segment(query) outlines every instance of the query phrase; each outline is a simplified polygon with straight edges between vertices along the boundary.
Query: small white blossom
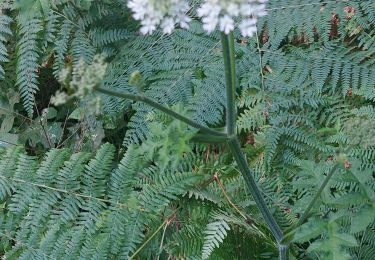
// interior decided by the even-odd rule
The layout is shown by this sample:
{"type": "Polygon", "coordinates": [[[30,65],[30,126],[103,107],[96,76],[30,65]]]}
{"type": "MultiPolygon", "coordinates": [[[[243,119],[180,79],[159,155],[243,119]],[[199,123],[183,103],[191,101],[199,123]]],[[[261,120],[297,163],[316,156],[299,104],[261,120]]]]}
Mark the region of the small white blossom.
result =
{"type": "Polygon", "coordinates": [[[232,3],[230,3],[227,8],[227,13],[232,16],[238,16],[240,12],[240,10],[238,4],[232,3]]]}
{"type": "Polygon", "coordinates": [[[69,98],[69,97],[65,92],[57,91],[55,95],[51,97],[51,104],[56,105],[54,106],[59,106],[65,104],[69,98]]]}
{"type": "Polygon", "coordinates": [[[248,37],[250,37],[255,34],[257,30],[256,28],[256,24],[257,20],[253,18],[249,18],[251,19],[245,19],[240,23],[239,28],[243,36],[248,37]]]}
{"type": "Polygon", "coordinates": [[[204,30],[208,32],[209,33],[213,32],[215,29],[219,21],[220,20],[214,17],[212,18],[208,17],[204,17],[202,20],[203,22],[203,26],[204,30]]]}
{"type": "Polygon", "coordinates": [[[91,63],[92,64],[88,64],[81,58],[73,68],[73,70],[68,69],[64,69],[60,76],[63,78],[60,78],[62,84],[69,86],[70,89],[74,90],[74,93],[69,95],[65,92],[57,91],[55,95],[51,99],[51,103],[56,106],[61,105],[74,98],[78,99],[85,103],[88,108],[88,112],[98,114],[100,110],[98,109],[100,104],[100,97],[93,98],[92,92],[100,85],[106,73],[107,63],[105,63],[104,56],[99,55],[95,55],[91,63]],[[67,73],[72,74],[67,76],[67,73]]]}
{"type": "Polygon", "coordinates": [[[155,19],[147,18],[143,20],[142,20],[141,24],[142,26],[140,30],[142,34],[146,35],[147,34],[151,34],[156,28],[157,22],[155,22],[155,19]]]}
{"type": "Polygon", "coordinates": [[[141,21],[141,30],[140,30],[142,34],[150,34],[154,31],[160,26],[163,31],[163,33],[170,34],[177,25],[183,28],[188,28],[188,25],[191,20],[186,13],[191,9],[187,0],[162,0],[164,1],[156,0],[129,0],[127,6],[132,10],[134,19],[141,21]]]}
{"type": "MultiPolygon", "coordinates": [[[[197,10],[198,16],[202,18],[203,26],[204,30],[210,33],[218,27],[223,32],[227,34],[234,30],[237,22],[243,36],[253,36],[256,32],[256,28],[257,18],[266,15],[266,4],[267,0],[203,0],[203,2],[197,10]]],[[[170,34],[178,25],[182,28],[188,28],[191,19],[187,14],[190,8],[188,0],[129,0],[127,5],[131,10],[135,19],[141,21],[141,34],[152,34],[156,29],[161,28],[164,34],[170,34]]]]}
{"type": "Polygon", "coordinates": [[[71,69],[69,67],[67,68],[63,68],[58,74],[58,81],[63,84],[66,82],[69,77],[71,73],[71,69]]]}
{"type": "Polygon", "coordinates": [[[163,33],[168,34],[170,34],[173,30],[175,27],[175,23],[173,19],[169,17],[170,18],[165,18],[162,23],[161,26],[163,29],[163,33]]]}
{"type": "Polygon", "coordinates": [[[94,89],[98,86],[103,79],[105,75],[107,67],[107,63],[105,63],[103,56],[99,55],[95,55],[91,64],[86,64],[86,62],[82,59],[76,64],[72,72],[72,79],[70,85],[75,91],[75,95],[78,97],[83,97],[90,93],[92,93],[94,89]]]}
{"type": "Polygon", "coordinates": [[[234,22],[232,18],[230,16],[226,15],[220,19],[220,30],[228,34],[233,30],[234,30],[234,22]]]}
{"type": "Polygon", "coordinates": [[[203,26],[204,30],[210,33],[219,25],[219,30],[227,34],[235,29],[235,21],[239,21],[239,28],[243,36],[253,36],[257,30],[256,25],[258,17],[266,16],[266,4],[267,0],[234,0],[230,1],[226,0],[204,0],[204,3],[198,8],[197,12],[198,16],[202,18],[203,26]]]}

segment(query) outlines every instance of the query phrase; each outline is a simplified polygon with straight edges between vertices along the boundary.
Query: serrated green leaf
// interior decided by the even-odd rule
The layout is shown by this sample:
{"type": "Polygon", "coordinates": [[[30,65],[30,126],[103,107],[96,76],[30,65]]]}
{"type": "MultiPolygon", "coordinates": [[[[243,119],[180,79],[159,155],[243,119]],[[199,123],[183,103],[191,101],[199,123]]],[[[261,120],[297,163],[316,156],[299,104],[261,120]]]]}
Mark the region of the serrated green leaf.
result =
{"type": "Polygon", "coordinates": [[[344,195],[336,199],[330,200],[332,201],[327,201],[327,203],[332,204],[339,205],[337,206],[342,206],[358,204],[365,201],[366,199],[363,195],[357,192],[356,193],[352,192],[344,195]]]}
{"type": "Polygon", "coordinates": [[[83,120],[85,114],[82,108],[76,108],[69,116],[68,118],[71,119],[79,120],[83,120]]]}
{"type": "Polygon", "coordinates": [[[35,17],[41,14],[45,15],[49,12],[50,8],[50,1],[48,0],[17,0],[15,3],[15,7],[19,9],[20,11],[20,17],[19,19],[23,20],[27,20],[35,17]]]}
{"type": "Polygon", "coordinates": [[[4,133],[0,133],[0,147],[9,147],[15,145],[19,144],[18,143],[19,136],[16,134],[4,133]]]}
{"type": "Polygon", "coordinates": [[[309,219],[309,221],[298,228],[295,233],[293,241],[296,242],[305,242],[320,235],[325,229],[326,228],[326,224],[323,220],[314,218],[315,219],[309,219]]]}
{"type": "Polygon", "coordinates": [[[45,119],[49,120],[55,118],[57,115],[57,110],[55,108],[51,107],[48,108],[44,110],[43,111],[43,119],[45,119]]]}
{"type": "Polygon", "coordinates": [[[351,224],[351,228],[350,232],[353,233],[357,233],[366,229],[368,225],[369,225],[374,221],[375,217],[375,208],[373,204],[372,206],[363,207],[360,211],[356,213],[354,217],[352,217],[351,224]]]}
{"type": "Polygon", "coordinates": [[[357,240],[356,239],[353,235],[342,233],[336,233],[334,237],[338,239],[339,239],[339,241],[340,245],[344,246],[353,247],[358,246],[357,240]]]}

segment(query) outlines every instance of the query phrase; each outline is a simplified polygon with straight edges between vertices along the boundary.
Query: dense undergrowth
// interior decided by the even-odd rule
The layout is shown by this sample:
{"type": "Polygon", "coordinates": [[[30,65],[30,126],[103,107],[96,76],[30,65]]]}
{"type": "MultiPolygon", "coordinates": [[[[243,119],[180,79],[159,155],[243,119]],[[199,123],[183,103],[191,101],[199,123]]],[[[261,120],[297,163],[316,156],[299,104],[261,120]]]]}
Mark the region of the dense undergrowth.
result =
{"type": "MultiPolygon", "coordinates": [[[[139,35],[139,23],[133,20],[125,1],[73,0],[30,0],[4,1],[0,3],[0,253],[5,259],[272,259],[278,256],[278,246],[252,197],[226,144],[202,144],[202,138],[195,129],[143,103],[92,92],[97,86],[129,94],[145,96],[203,125],[220,131],[225,128],[226,98],[223,52],[219,31],[207,36],[197,18],[188,29],[178,29],[168,36],[157,32],[149,36],[139,35]]],[[[268,15],[259,20],[257,36],[249,38],[242,37],[239,31],[234,31],[235,42],[237,127],[243,153],[271,212],[285,235],[285,242],[290,243],[289,258],[301,259],[375,259],[375,61],[375,4],[373,0],[344,1],[270,0],[267,4],[268,15]]]]}

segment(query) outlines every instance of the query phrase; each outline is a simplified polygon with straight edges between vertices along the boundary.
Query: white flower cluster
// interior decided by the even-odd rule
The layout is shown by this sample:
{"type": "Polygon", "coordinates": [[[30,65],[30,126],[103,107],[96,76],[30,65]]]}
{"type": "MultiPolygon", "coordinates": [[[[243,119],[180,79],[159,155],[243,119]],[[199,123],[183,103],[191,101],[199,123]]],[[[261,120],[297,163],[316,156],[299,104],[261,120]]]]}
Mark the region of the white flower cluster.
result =
{"type": "Polygon", "coordinates": [[[188,24],[192,19],[186,14],[190,8],[189,3],[185,0],[130,0],[128,3],[128,7],[132,10],[134,19],[141,21],[141,34],[150,34],[160,26],[165,34],[170,34],[173,30],[175,28],[176,24],[183,28],[188,28],[188,24]]]}
{"type": "Polygon", "coordinates": [[[95,55],[91,64],[87,64],[83,59],[80,59],[78,63],[73,67],[75,68],[67,67],[60,71],[59,76],[59,81],[64,87],[64,85],[68,88],[74,90],[73,94],[69,94],[69,95],[65,92],[57,91],[55,95],[51,99],[51,103],[57,106],[61,105],[72,99],[76,98],[80,100],[85,100],[87,107],[93,111],[95,110],[95,114],[99,114],[99,105],[100,101],[99,97],[93,99],[92,94],[96,87],[100,86],[101,83],[105,75],[107,68],[107,63],[105,63],[104,57],[100,55],[95,55]]]}
{"type": "Polygon", "coordinates": [[[94,89],[98,86],[103,79],[105,75],[107,67],[107,63],[105,63],[104,57],[100,55],[95,55],[91,64],[87,64],[83,59],[80,59],[78,63],[74,68],[72,72],[72,79],[69,85],[75,90],[75,94],[79,97],[84,97],[88,94],[92,93],[94,89]]]}
{"type": "Polygon", "coordinates": [[[218,24],[221,31],[227,34],[235,29],[235,20],[238,16],[239,24],[239,28],[243,36],[253,36],[257,29],[256,28],[257,18],[266,15],[265,4],[268,0],[234,0],[230,1],[226,0],[205,0],[202,6],[198,10],[198,14],[202,19],[204,29],[209,33],[215,30],[218,24]]]}
{"type": "MultiPolygon", "coordinates": [[[[268,0],[203,0],[202,5],[197,10],[198,16],[202,18],[203,26],[206,31],[210,33],[218,27],[223,32],[227,34],[234,30],[237,20],[239,23],[239,28],[243,36],[253,36],[256,31],[257,18],[266,15],[265,4],[268,0]]],[[[178,25],[183,28],[187,28],[191,18],[186,14],[190,8],[188,0],[128,0],[128,7],[132,10],[134,19],[141,21],[141,32],[144,34],[150,34],[160,26],[164,33],[168,34],[172,32],[176,25],[178,25]]]]}

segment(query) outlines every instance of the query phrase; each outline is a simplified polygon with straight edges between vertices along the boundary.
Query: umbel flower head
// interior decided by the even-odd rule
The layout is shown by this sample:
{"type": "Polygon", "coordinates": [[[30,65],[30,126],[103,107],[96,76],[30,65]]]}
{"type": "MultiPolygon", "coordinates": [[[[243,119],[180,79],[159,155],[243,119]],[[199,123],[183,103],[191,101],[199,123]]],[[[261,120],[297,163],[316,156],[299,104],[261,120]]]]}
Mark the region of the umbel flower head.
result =
{"type": "MultiPolygon", "coordinates": [[[[256,31],[257,18],[266,15],[265,6],[266,0],[203,0],[201,5],[197,9],[198,16],[202,18],[203,27],[209,34],[218,27],[223,32],[227,34],[235,29],[237,22],[242,35],[251,37],[256,31]]],[[[141,21],[141,33],[146,34],[150,34],[159,27],[163,30],[163,32],[168,34],[172,32],[176,25],[178,25],[183,28],[187,28],[191,18],[186,14],[190,9],[188,0],[129,0],[128,7],[132,10],[134,19],[141,21]]]]}
{"type": "Polygon", "coordinates": [[[190,8],[189,3],[185,0],[130,0],[128,3],[128,7],[132,10],[134,19],[141,21],[141,34],[150,34],[160,26],[163,31],[163,33],[168,34],[172,32],[176,25],[178,25],[183,28],[188,28],[188,24],[192,19],[186,14],[190,8]]]}
{"type": "Polygon", "coordinates": [[[215,30],[218,25],[220,30],[221,31],[227,34],[234,30],[237,19],[239,22],[239,28],[242,35],[251,37],[256,31],[257,18],[266,15],[265,4],[268,0],[205,0],[201,7],[198,10],[198,14],[202,19],[204,29],[209,33],[215,30]]]}
{"type": "Polygon", "coordinates": [[[105,61],[104,56],[100,55],[95,55],[91,63],[92,64],[88,64],[81,58],[78,63],[73,68],[68,67],[60,71],[59,78],[59,82],[63,85],[68,89],[74,90],[72,94],[69,95],[65,92],[58,91],[51,99],[51,104],[58,106],[64,104],[70,100],[77,99],[84,103],[87,109],[86,113],[99,114],[101,110],[100,106],[101,102],[100,98],[94,96],[93,92],[101,83],[105,75],[107,67],[107,63],[105,61]]]}

